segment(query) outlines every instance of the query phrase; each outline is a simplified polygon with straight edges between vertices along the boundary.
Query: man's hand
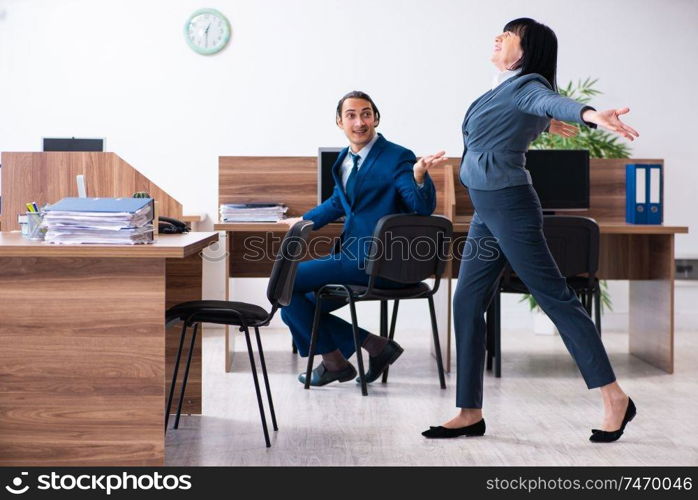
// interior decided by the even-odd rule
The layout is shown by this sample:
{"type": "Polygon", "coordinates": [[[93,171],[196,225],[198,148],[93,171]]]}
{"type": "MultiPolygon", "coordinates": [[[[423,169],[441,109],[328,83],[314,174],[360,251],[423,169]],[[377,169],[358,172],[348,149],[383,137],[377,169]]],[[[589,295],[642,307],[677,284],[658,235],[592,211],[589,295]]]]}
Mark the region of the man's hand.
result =
{"type": "Polygon", "coordinates": [[[424,180],[425,175],[430,168],[440,165],[446,162],[445,151],[442,150],[435,154],[422,157],[413,165],[413,173],[415,181],[420,185],[424,180]]]}
{"type": "Polygon", "coordinates": [[[279,222],[287,224],[289,228],[293,226],[295,224],[304,219],[301,217],[292,217],[294,218],[289,218],[281,219],[279,222]]]}
{"type": "Polygon", "coordinates": [[[558,135],[562,137],[574,137],[579,133],[579,129],[575,126],[558,120],[552,119],[549,128],[548,133],[558,135]]]}
{"type": "Polygon", "coordinates": [[[582,118],[585,121],[593,123],[608,130],[612,131],[632,141],[635,137],[639,137],[639,133],[631,127],[622,122],[618,116],[630,112],[629,108],[625,107],[626,108],[613,109],[602,111],[587,110],[583,113],[582,118]]]}

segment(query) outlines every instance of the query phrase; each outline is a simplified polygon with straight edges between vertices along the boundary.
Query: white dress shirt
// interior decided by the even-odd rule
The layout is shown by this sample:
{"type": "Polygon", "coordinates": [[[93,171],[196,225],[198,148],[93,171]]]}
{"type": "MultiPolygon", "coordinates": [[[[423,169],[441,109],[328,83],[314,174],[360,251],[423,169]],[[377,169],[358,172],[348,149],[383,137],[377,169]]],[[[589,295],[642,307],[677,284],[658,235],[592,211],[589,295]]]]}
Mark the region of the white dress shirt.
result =
{"type": "Polygon", "coordinates": [[[353,153],[350,148],[341,166],[341,175],[343,188],[346,188],[346,184],[354,164],[353,161],[352,154],[359,156],[357,167],[357,174],[365,160],[378,138],[378,134],[376,132],[373,138],[359,151],[357,153],[353,153]]]}
{"type": "Polygon", "coordinates": [[[493,75],[492,82],[492,90],[508,79],[520,73],[521,69],[520,68],[515,70],[505,70],[497,73],[493,75]]]}

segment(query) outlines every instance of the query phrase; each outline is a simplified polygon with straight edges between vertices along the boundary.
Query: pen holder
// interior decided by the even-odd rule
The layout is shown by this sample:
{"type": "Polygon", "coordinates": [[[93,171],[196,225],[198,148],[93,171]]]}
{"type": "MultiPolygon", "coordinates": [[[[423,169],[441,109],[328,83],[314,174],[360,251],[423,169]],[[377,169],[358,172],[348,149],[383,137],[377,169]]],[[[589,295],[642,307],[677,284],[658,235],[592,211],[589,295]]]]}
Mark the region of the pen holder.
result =
{"type": "Polygon", "coordinates": [[[30,240],[40,241],[44,241],[47,228],[43,223],[44,212],[26,212],[26,234],[23,229],[22,233],[24,237],[30,240]]]}

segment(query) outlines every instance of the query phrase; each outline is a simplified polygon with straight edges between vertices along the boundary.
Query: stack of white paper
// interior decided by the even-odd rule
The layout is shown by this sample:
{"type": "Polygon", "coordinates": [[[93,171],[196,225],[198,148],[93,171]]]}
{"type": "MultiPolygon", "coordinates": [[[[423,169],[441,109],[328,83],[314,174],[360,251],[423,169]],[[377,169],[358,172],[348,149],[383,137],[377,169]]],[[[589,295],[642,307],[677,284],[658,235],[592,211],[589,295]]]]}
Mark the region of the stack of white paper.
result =
{"type": "Polygon", "coordinates": [[[90,212],[61,210],[47,211],[44,217],[44,222],[47,227],[45,240],[50,243],[63,244],[131,244],[150,243],[153,239],[153,229],[151,204],[147,204],[133,213],[129,212],[90,212]]]}
{"type": "Polygon", "coordinates": [[[285,205],[272,203],[243,203],[239,204],[222,204],[220,207],[220,219],[224,222],[276,222],[284,218],[287,208],[285,205]]]}

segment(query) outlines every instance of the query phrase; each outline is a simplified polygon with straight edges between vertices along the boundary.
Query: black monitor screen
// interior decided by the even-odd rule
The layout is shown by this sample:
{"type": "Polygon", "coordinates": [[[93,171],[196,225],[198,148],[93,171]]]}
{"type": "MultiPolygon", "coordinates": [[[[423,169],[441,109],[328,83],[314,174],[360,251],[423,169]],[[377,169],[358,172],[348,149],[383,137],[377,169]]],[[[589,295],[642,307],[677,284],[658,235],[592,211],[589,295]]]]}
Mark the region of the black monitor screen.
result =
{"type": "Polygon", "coordinates": [[[77,152],[100,152],[104,151],[104,139],[68,138],[43,138],[43,151],[46,152],[66,151],[77,152]]]}
{"type": "Polygon", "coordinates": [[[318,204],[320,204],[331,196],[334,188],[334,180],[332,176],[332,167],[336,161],[342,148],[319,148],[318,153],[318,204]]]}
{"type": "Polygon", "coordinates": [[[533,186],[539,197],[543,210],[551,210],[589,209],[589,150],[529,150],[526,154],[526,167],[530,172],[533,186]]]}

